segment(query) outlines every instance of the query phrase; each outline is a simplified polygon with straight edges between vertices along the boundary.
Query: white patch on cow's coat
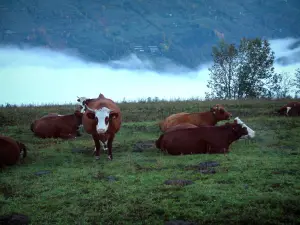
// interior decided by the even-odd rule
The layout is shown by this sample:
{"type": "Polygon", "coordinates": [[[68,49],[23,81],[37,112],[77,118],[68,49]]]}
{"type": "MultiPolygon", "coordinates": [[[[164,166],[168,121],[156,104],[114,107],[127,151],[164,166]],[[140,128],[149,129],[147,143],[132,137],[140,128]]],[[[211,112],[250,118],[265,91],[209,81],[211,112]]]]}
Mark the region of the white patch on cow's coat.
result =
{"type": "Polygon", "coordinates": [[[244,135],[240,138],[242,139],[247,138],[254,138],[255,136],[255,131],[254,131],[249,127],[241,120],[237,117],[233,120],[236,120],[238,124],[240,124],[243,126],[241,127],[246,127],[248,132],[248,135],[244,135]]]}
{"type": "Polygon", "coordinates": [[[287,107],[286,115],[288,116],[288,112],[290,111],[292,107],[287,107]]]}
{"type": "Polygon", "coordinates": [[[107,151],[108,150],[107,145],[107,141],[104,142],[104,144],[101,140],[100,143],[104,151],[107,151]]]}

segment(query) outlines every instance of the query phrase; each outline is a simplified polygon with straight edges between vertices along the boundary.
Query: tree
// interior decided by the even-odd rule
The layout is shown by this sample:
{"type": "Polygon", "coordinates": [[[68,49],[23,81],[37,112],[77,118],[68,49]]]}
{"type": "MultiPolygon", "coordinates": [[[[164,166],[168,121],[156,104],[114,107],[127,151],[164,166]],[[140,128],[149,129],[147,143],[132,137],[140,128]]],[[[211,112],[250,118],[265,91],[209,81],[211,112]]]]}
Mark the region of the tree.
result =
{"type": "Polygon", "coordinates": [[[238,65],[238,59],[237,61],[238,52],[233,44],[228,44],[221,40],[218,46],[213,46],[212,54],[214,62],[213,67],[209,68],[210,74],[210,79],[208,82],[207,87],[211,89],[211,93],[206,93],[206,98],[217,98],[230,99],[234,97],[236,93],[235,88],[235,82],[234,82],[236,75],[236,69],[238,65]]]}
{"type": "Polygon", "coordinates": [[[294,81],[293,79],[293,83],[296,89],[296,94],[300,93],[300,69],[299,67],[296,71],[294,81]]]}
{"type": "Polygon", "coordinates": [[[292,95],[293,89],[293,81],[289,73],[283,73],[281,74],[274,74],[273,79],[273,84],[270,88],[271,94],[272,92],[271,97],[280,98],[286,98],[292,95]]]}
{"type": "Polygon", "coordinates": [[[213,97],[227,99],[267,97],[270,93],[270,89],[274,84],[274,69],[273,65],[274,61],[274,52],[271,50],[269,42],[260,38],[250,39],[242,38],[239,47],[237,48],[232,44],[226,44],[223,40],[220,42],[218,47],[213,47],[213,51],[212,53],[214,64],[209,70],[210,72],[210,79],[206,87],[210,88],[210,93],[206,93],[206,97],[213,97]]]}
{"type": "Polygon", "coordinates": [[[265,97],[268,92],[268,87],[272,86],[274,81],[273,79],[274,71],[273,62],[274,64],[274,53],[271,49],[268,41],[257,38],[251,40],[244,38],[241,41],[239,48],[239,55],[240,65],[238,69],[239,81],[239,89],[238,98],[245,97],[257,98],[258,97],[265,97]]]}

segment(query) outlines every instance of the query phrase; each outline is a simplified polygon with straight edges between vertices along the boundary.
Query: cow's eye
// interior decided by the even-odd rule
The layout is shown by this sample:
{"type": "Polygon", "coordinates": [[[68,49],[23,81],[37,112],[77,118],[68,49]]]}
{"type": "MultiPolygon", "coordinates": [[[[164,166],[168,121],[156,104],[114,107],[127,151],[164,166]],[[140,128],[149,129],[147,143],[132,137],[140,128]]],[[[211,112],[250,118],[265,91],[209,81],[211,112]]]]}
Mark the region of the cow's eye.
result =
{"type": "Polygon", "coordinates": [[[109,121],[109,118],[107,117],[105,117],[105,124],[107,125],[109,121]]]}

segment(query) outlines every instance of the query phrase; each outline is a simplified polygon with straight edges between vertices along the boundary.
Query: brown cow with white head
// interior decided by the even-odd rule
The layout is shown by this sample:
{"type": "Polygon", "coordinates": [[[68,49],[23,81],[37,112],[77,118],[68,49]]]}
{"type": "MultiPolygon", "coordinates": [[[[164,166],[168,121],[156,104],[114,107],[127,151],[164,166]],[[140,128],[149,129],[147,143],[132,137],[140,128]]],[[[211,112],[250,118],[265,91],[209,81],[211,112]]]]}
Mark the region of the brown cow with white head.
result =
{"type": "Polygon", "coordinates": [[[287,104],[283,106],[278,110],[277,109],[277,113],[280,115],[291,116],[299,116],[300,114],[300,102],[293,101],[295,102],[290,102],[287,104]]]}
{"type": "Polygon", "coordinates": [[[83,128],[87,133],[92,135],[95,145],[95,158],[98,159],[100,158],[100,143],[104,150],[108,150],[108,159],[111,160],[113,159],[112,152],[112,145],[115,135],[120,129],[122,121],[122,117],[120,109],[115,102],[110,99],[104,97],[101,93],[96,99],[88,99],[85,103],[85,112],[82,119],[83,128]]]}
{"type": "Polygon", "coordinates": [[[220,121],[225,120],[229,120],[232,116],[232,114],[226,111],[222,105],[217,104],[208,111],[202,112],[192,113],[180,112],[182,113],[173,114],[168,117],[164,120],[159,123],[160,130],[163,132],[167,131],[170,128],[177,125],[184,124],[191,124],[196,126],[211,125],[215,125],[220,121]]]}

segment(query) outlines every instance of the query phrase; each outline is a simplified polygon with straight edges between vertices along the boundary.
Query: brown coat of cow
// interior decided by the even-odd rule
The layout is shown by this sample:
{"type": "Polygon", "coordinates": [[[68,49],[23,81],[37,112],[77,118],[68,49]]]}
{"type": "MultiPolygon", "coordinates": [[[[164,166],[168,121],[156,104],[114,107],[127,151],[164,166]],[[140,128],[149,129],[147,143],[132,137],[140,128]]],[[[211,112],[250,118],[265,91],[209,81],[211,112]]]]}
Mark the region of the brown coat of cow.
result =
{"type": "Polygon", "coordinates": [[[175,130],[162,134],[159,138],[155,143],[157,148],[168,153],[172,155],[199,154],[211,154],[226,153],[229,151],[229,147],[231,143],[237,140],[242,136],[248,134],[247,128],[239,124],[235,121],[234,123],[226,123],[225,125],[217,126],[203,126],[195,128],[186,128],[175,130]]]}
{"type": "Polygon", "coordinates": [[[277,109],[277,113],[281,115],[292,116],[300,116],[300,102],[292,101],[294,102],[289,102],[289,103],[283,106],[278,110],[277,109]],[[291,108],[287,113],[287,107],[291,107],[291,108]]]}
{"type": "Polygon", "coordinates": [[[224,120],[228,120],[231,118],[232,114],[226,111],[223,106],[217,104],[208,111],[204,112],[192,113],[180,112],[182,113],[173,114],[168,117],[164,120],[159,123],[160,131],[164,132],[170,128],[170,127],[175,126],[179,124],[186,123],[192,124],[196,126],[211,125],[215,125],[220,121],[224,120]]]}
{"type": "Polygon", "coordinates": [[[199,127],[193,124],[187,123],[181,123],[183,124],[179,124],[171,127],[166,130],[165,133],[181,129],[191,128],[195,128],[199,127]]]}
{"type": "Polygon", "coordinates": [[[4,168],[6,166],[10,166],[15,164],[19,161],[20,157],[20,154],[23,153],[23,157],[24,159],[27,155],[27,153],[26,146],[22,143],[13,139],[13,138],[1,135],[0,136],[0,168],[4,168]]]}
{"type": "Polygon", "coordinates": [[[82,116],[84,115],[77,110],[74,113],[65,115],[60,115],[53,113],[51,113],[36,120],[31,124],[30,128],[33,133],[38,137],[43,138],[54,138],[71,139],[80,136],[79,130],[78,130],[80,125],[82,124],[82,116]]]}
{"type": "Polygon", "coordinates": [[[120,130],[122,121],[122,117],[120,109],[114,101],[105,97],[101,93],[98,98],[92,99],[88,99],[85,101],[86,107],[82,120],[83,128],[87,133],[92,135],[95,145],[95,156],[98,160],[100,156],[100,146],[101,148],[100,141],[105,151],[108,147],[108,159],[113,160],[112,149],[112,144],[116,133],[120,130]],[[96,128],[99,121],[96,115],[96,110],[103,109],[101,108],[105,107],[112,110],[107,118],[105,122],[106,126],[108,123],[108,129],[101,133],[98,133],[96,128]]]}

